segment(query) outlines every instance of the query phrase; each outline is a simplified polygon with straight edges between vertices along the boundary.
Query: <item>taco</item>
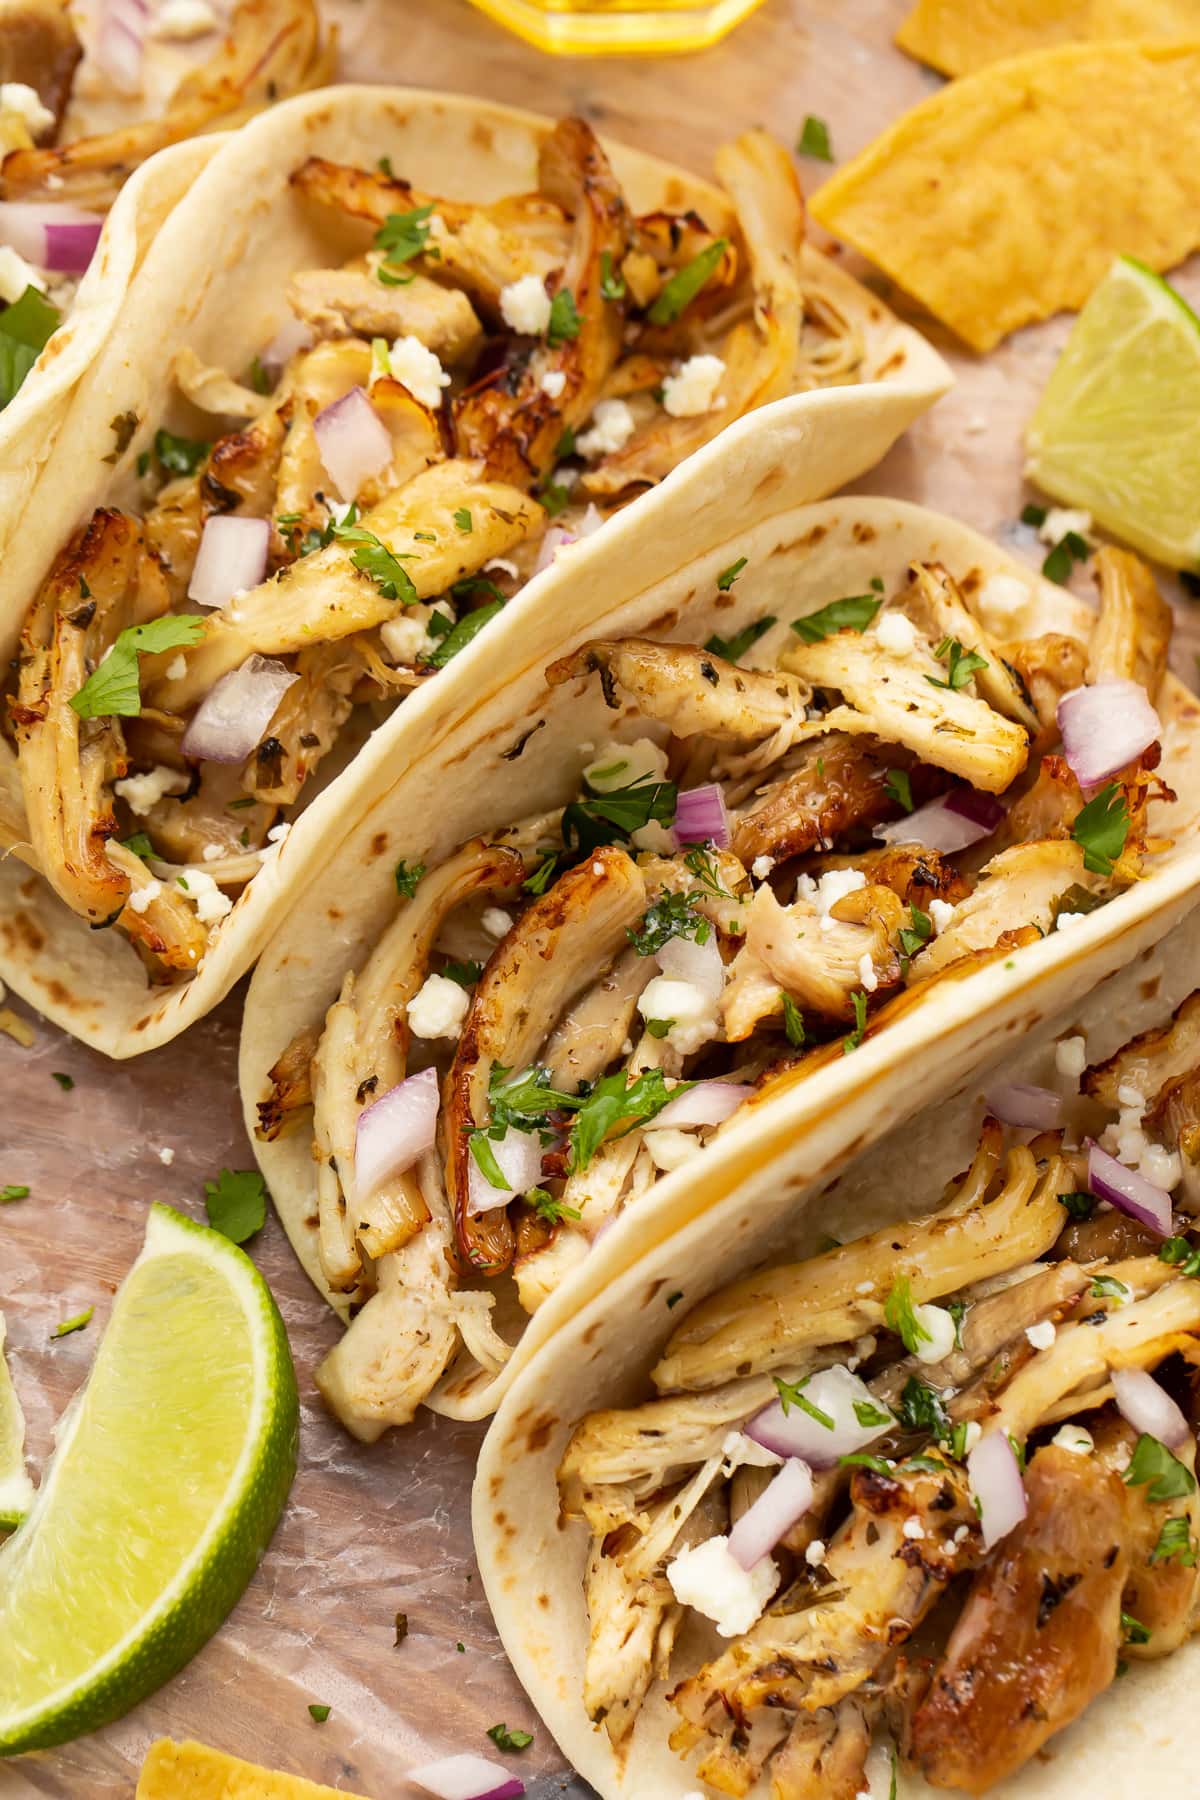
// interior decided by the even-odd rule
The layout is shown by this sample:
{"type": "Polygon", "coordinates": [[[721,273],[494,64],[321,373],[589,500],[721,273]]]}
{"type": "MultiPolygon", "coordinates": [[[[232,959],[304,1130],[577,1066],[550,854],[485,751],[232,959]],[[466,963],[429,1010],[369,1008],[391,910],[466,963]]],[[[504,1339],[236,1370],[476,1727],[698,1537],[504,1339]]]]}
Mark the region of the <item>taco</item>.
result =
{"type": "Polygon", "coordinates": [[[785,1147],[821,1095],[832,1105],[931,1038],[951,1072],[989,1043],[999,1014],[1038,1007],[1061,980],[1077,990],[1125,957],[1133,933],[1160,934],[1197,873],[1197,703],[1163,670],[1170,617],[1144,567],[1121,551],[1102,552],[1100,614],[957,524],[903,503],[851,497],[744,520],[746,508],[790,458],[748,423],[698,510],[686,484],[657,496],[657,546],[709,536],[710,549],[662,579],[632,512],[573,553],[570,628],[530,607],[518,651],[400,779],[364,777],[346,836],[260,963],[247,999],[239,1079],[262,1170],[305,1268],[351,1326],[317,1377],[329,1403],[361,1437],[408,1419],[421,1402],[458,1417],[487,1413],[522,1362],[626,1262],[728,1193],[765,1140],[785,1147]],[[1078,709],[1103,714],[1103,749],[1085,767],[1075,729],[1078,709]],[[648,584],[614,607],[609,579],[614,559],[648,584]]]}
{"type": "MultiPolygon", "coordinates": [[[[95,66],[86,58],[62,0],[7,0],[0,8],[0,425],[0,549],[16,527],[78,379],[97,357],[156,228],[219,146],[217,138],[195,141],[197,133],[237,124],[270,101],[329,77],[331,48],[322,50],[314,0],[240,0],[221,39],[215,13],[205,42],[189,47],[191,68],[180,74],[181,51],[156,38],[145,47],[146,8],[133,5],[109,7],[95,43],[95,66]],[[174,89],[157,108],[151,90],[173,71],[174,89]],[[144,173],[148,158],[188,139],[185,149],[173,148],[144,173]]],[[[161,9],[158,31],[169,27],[169,8],[161,9]]]]}
{"type": "Polygon", "coordinates": [[[1188,1641],[1200,1618],[1200,1505],[1195,1474],[1200,1306],[1197,1163],[1200,1122],[1200,993],[1189,993],[1200,948],[1200,913],[1023,1041],[1003,1066],[912,1117],[931,1089],[922,1045],[847,1108],[810,1116],[804,1183],[780,1198],[771,1166],[585,1306],[510,1389],[482,1450],[473,1499],[477,1556],[505,1649],[562,1749],[605,1799],[723,1794],[805,1800],[960,1792],[1055,1800],[1088,1790],[1115,1796],[1192,1791],[1190,1751],[1178,1724],[1198,1662],[1188,1641]],[[878,1141],[863,1155],[854,1141],[863,1128],[878,1141]]]}
{"type": "MultiPolygon", "coordinates": [[[[785,447],[796,497],[823,495],[869,465],[946,384],[946,368],[924,342],[803,240],[803,206],[786,153],[758,132],[720,152],[725,193],[638,154],[605,150],[582,121],[548,122],[477,102],[369,88],[294,99],[230,139],[161,231],[107,348],[76,396],[69,437],[53,453],[6,562],[5,660],[20,645],[0,759],[0,839],[36,870],[0,869],[0,965],[11,984],[67,1029],[117,1056],[152,1047],[203,1013],[249,965],[299,886],[336,843],[359,777],[306,804],[390,712],[377,752],[393,778],[540,613],[562,634],[579,540],[593,533],[604,556],[606,519],[758,408],[773,451],[763,475],[777,485],[785,447]]],[[[633,505],[635,558],[677,568],[693,545],[659,541],[654,494],[633,505]]],[[[703,504],[720,459],[680,471],[703,504]]]]}

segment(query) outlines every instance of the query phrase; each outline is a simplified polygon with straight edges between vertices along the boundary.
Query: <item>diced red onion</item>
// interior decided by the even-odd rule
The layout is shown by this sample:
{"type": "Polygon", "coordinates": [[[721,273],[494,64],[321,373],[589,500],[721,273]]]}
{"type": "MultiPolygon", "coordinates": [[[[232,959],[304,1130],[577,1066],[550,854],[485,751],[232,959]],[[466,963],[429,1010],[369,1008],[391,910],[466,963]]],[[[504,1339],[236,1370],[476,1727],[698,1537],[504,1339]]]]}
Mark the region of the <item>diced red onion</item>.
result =
{"type": "Polygon", "coordinates": [[[121,93],[134,94],[141,92],[144,42],[149,22],[149,7],[146,0],[104,0],[95,46],[95,60],[121,93]]]}
{"type": "Polygon", "coordinates": [[[0,241],[11,247],[22,257],[39,268],[62,273],[82,273],[88,266],[103,227],[103,217],[71,206],[20,202],[0,202],[0,241]]]}
{"type": "Polygon", "coordinates": [[[321,462],[343,501],[353,503],[367,480],[386,468],[393,458],[393,443],[387,428],[372,406],[363,387],[356,387],[316,415],[313,426],[321,462]]]}
{"type": "Polygon", "coordinates": [[[745,1435],[781,1456],[801,1458],[813,1468],[832,1467],[841,1456],[857,1452],[881,1436],[895,1424],[889,1413],[880,1424],[861,1424],[854,1410],[855,1404],[888,1414],[865,1383],[844,1366],[837,1365],[814,1373],[803,1387],[804,1400],[834,1421],[830,1428],[799,1406],[791,1403],[785,1413],[781,1400],[771,1403],[744,1426],[745,1435]]]}
{"type": "Polygon", "coordinates": [[[1110,679],[1070,691],[1059,700],[1056,715],[1066,760],[1082,788],[1094,787],[1134,761],[1161,736],[1161,723],[1142,686],[1133,680],[1110,679]]]}
{"type": "Polygon", "coordinates": [[[1137,1170],[1133,1170],[1105,1151],[1090,1137],[1086,1140],[1088,1151],[1087,1179],[1089,1191],[1164,1237],[1169,1236],[1172,1228],[1172,1204],[1169,1192],[1151,1182],[1137,1170]]]}
{"type": "Polygon", "coordinates": [[[741,1568],[748,1571],[772,1551],[781,1539],[812,1505],[814,1489],[811,1469],[798,1458],[789,1458],[764,1491],[742,1516],[729,1534],[728,1551],[741,1568]]]}
{"type": "Polygon", "coordinates": [[[477,1214],[505,1205],[512,1199],[526,1192],[540,1181],[543,1150],[539,1134],[509,1127],[501,1139],[487,1138],[487,1144],[508,1184],[504,1189],[494,1187],[477,1164],[473,1154],[468,1150],[469,1170],[468,1212],[477,1214]]]}
{"type": "Polygon", "coordinates": [[[902,818],[874,827],[873,836],[887,843],[918,842],[930,849],[949,854],[965,849],[991,835],[1005,816],[1005,809],[996,798],[967,787],[961,787],[929,802],[902,818]]]}
{"type": "Polygon", "coordinates": [[[719,785],[712,783],[679,792],[673,826],[674,835],[679,846],[710,842],[721,848],[730,842],[730,829],[723,791],[719,785]]]}
{"type": "Polygon", "coordinates": [[[225,607],[237,594],[257,586],[265,576],[269,549],[270,525],[267,520],[231,514],[211,515],[205,522],[196,559],[188,587],[188,597],[207,608],[225,607]]]}
{"type": "Polygon", "coordinates": [[[311,345],[313,338],[312,329],[307,323],[293,316],[285,320],[271,341],[261,353],[260,360],[266,369],[276,374],[283,369],[295,354],[311,345]]]}
{"type": "Polygon", "coordinates": [[[402,1081],[376,1099],[359,1114],[356,1129],[354,1185],[355,1197],[363,1202],[386,1181],[408,1170],[434,1142],[439,1103],[439,1085],[436,1071],[430,1067],[402,1081]]]}
{"type": "Polygon", "coordinates": [[[984,1096],[987,1109],[997,1120],[1012,1126],[1042,1131],[1055,1129],[1061,1122],[1063,1103],[1062,1096],[1048,1089],[1024,1083],[1003,1083],[988,1089],[984,1096]]]}
{"type": "Polygon", "coordinates": [[[184,755],[198,760],[232,764],[242,762],[262,741],[284,693],[299,678],[281,662],[254,653],[247,661],[218,680],[200,705],[189,724],[180,744],[184,755]]]}
{"type": "Polygon", "coordinates": [[[712,1078],[696,1084],[671,1102],[656,1116],[655,1127],[715,1126],[727,1119],[754,1090],[753,1085],[712,1078]]]}
{"type": "Polygon", "coordinates": [[[1118,1408],[1136,1431],[1153,1436],[1171,1449],[1176,1449],[1188,1436],[1189,1428],[1185,1415],[1173,1399],[1147,1371],[1137,1368],[1119,1368],[1111,1370],[1111,1378],[1118,1408]]]}
{"type": "Polygon", "coordinates": [[[986,1433],[969,1453],[967,1462],[970,1490],[979,1506],[984,1546],[988,1551],[1026,1517],[1027,1503],[1023,1481],[1016,1455],[1006,1433],[997,1429],[986,1433]]]}
{"type": "Polygon", "coordinates": [[[575,535],[560,527],[550,527],[544,535],[534,567],[534,574],[539,574],[551,565],[560,549],[577,541],[575,535]]]}
{"type": "Polygon", "coordinates": [[[526,1791],[523,1782],[503,1767],[471,1753],[462,1753],[407,1771],[406,1778],[441,1800],[518,1800],[526,1791]]]}
{"type": "Polygon", "coordinates": [[[724,984],[724,967],[715,933],[711,931],[703,944],[681,937],[670,938],[655,954],[657,964],[666,976],[690,984],[703,993],[711,1005],[720,998],[724,984]]]}

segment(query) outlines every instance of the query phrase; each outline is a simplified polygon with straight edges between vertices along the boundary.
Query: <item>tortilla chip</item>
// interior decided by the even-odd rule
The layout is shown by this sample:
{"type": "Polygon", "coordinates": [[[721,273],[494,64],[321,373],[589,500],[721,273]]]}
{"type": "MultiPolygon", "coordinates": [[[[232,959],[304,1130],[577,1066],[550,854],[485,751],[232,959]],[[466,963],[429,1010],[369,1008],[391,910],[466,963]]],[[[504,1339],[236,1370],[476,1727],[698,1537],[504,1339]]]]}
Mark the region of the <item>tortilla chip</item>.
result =
{"type": "Polygon", "coordinates": [[[345,1790],[336,1790],[294,1775],[267,1770],[192,1741],[177,1744],[166,1738],[151,1744],[140,1775],[135,1800],[363,1800],[345,1790]]]}
{"type": "Polygon", "coordinates": [[[816,193],[809,208],[819,223],[861,251],[976,350],[985,351],[1021,325],[1082,305],[1117,253],[1130,253],[1159,272],[1172,267],[1200,244],[1200,40],[1174,44],[1134,42],[1070,46],[1015,58],[954,83],[904,115],[816,193]]]}
{"type": "Polygon", "coordinates": [[[950,77],[971,73],[997,60],[1059,45],[1117,39],[1165,39],[1194,37],[1197,25],[1195,0],[919,0],[896,34],[897,46],[950,77]]]}

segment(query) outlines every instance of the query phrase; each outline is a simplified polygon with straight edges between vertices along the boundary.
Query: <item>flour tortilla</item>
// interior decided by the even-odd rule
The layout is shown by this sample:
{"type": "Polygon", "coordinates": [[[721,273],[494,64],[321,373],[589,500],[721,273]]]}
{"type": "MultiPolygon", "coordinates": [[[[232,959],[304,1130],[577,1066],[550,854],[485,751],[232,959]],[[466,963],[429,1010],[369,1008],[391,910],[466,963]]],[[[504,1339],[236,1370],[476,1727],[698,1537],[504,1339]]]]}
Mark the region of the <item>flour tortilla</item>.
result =
{"type": "MultiPolygon", "coordinates": [[[[546,688],[544,666],[591,637],[639,634],[700,643],[771,613],[779,620],[746,660],[766,667],[775,661],[793,618],[839,595],[863,593],[876,576],[892,592],[913,560],[936,560],[964,580],[1004,573],[1021,581],[1030,597],[1020,632],[1087,632],[1094,615],[1088,606],[958,523],[909,504],[856,496],[796,507],[785,504],[806,428],[798,413],[771,410],[728,433],[685,477],[659,490],[653,515],[630,510],[570,553],[569,619],[532,595],[501,664],[485,650],[471,668],[471,707],[430,735],[406,770],[391,769],[380,732],[361,754],[340,845],[262,958],[248,993],[241,1046],[240,1083],[250,1133],[274,1062],[299,1031],[320,1025],[349,968],[361,966],[395,909],[395,862],[436,866],[460,843],[573,798],[581,768],[620,725],[596,681],[546,688]],[[730,593],[720,594],[715,577],[740,556],[747,563],[730,593]],[[674,544],[690,544],[699,552],[682,567],[671,568],[674,544]],[[533,726],[527,749],[513,762],[503,754],[533,726]],[[613,570],[622,570],[628,597],[613,602],[613,570]]],[[[529,1319],[506,1301],[508,1280],[496,1281],[498,1323],[519,1345],[499,1376],[477,1369],[441,1390],[438,1409],[463,1417],[485,1417],[533,1353],[632,1262],[751,1180],[763,1204],[785,1208],[811,1174],[811,1143],[840,1142],[883,1128],[871,1089],[930,1050],[909,1105],[947,1088],[1009,1032],[1028,1029],[1159,938],[1190,904],[1200,873],[1200,704],[1169,676],[1159,700],[1165,728],[1162,772],[1182,796],[1177,805],[1152,811],[1152,830],[1175,834],[1177,847],[1154,861],[1145,880],[1073,926],[970,976],[913,990],[906,1019],[816,1073],[790,1072],[751,1100],[710,1146],[615,1220],[574,1273],[529,1319]]],[[[256,1154],[286,1229],[308,1273],[335,1310],[347,1305],[323,1280],[318,1253],[315,1169],[307,1132],[256,1145],[256,1154]]]]}
{"type": "MultiPolygon", "coordinates": [[[[679,1717],[664,1701],[669,1689],[697,1667],[705,1652],[685,1631],[671,1662],[670,1679],[652,1688],[621,1765],[603,1732],[587,1720],[580,1697],[588,1627],[582,1591],[588,1529],[559,1522],[556,1470],[571,1430],[581,1416],[594,1408],[634,1404],[651,1395],[649,1371],[689,1306],[764,1261],[814,1254],[824,1233],[845,1240],[929,1207],[970,1160],[983,1114],[983,1072],[1026,1082],[1051,1082],[1055,1039],[1082,1031],[1091,1061],[1107,1057],[1136,1032],[1163,1021],[1195,984],[1200,961],[1200,909],[1156,945],[1145,924],[1129,924],[1111,949],[1128,960],[1118,974],[1097,979],[1114,962],[1069,940],[1069,955],[1033,989],[1006,990],[1002,970],[988,971],[990,995],[965,982],[989,1010],[940,1042],[933,1009],[916,1019],[902,1056],[875,1055],[870,1065],[824,1072],[813,1080],[805,1118],[789,1135],[780,1107],[741,1159],[741,1188],[665,1242],[661,1232],[641,1260],[564,1323],[551,1349],[527,1364],[496,1416],[481,1452],[473,1496],[474,1543],[487,1594],[507,1654],[544,1721],[569,1759],[606,1800],[675,1800],[707,1790],[666,1742],[679,1717]],[[685,1302],[668,1311],[664,1296],[683,1289],[685,1302]],[[945,1097],[919,1112],[932,1090],[945,1097]]],[[[1200,1641],[1161,1661],[1136,1664],[1020,1773],[989,1791],[989,1800],[1070,1800],[1088,1792],[1113,1800],[1140,1800],[1146,1792],[1177,1800],[1196,1791],[1187,1720],[1200,1664],[1200,1641]]],[[[897,1800],[933,1800],[934,1791],[914,1776],[901,1774],[897,1800]]],[[[871,1794],[886,1800],[890,1771],[882,1758],[871,1794]]],[[[1179,899],[1166,910],[1176,918],[1187,901],[1179,899]]],[[[753,1800],[765,1800],[766,1783],[752,1789],[753,1800]]]]}
{"type": "MultiPolygon", "coordinates": [[[[808,249],[803,269],[860,327],[869,381],[783,399],[739,422],[591,538],[588,563],[559,563],[531,582],[499,622],[398,708],[344,775],[313,802],[222,924],[195,979],[185,986],[149,988],[137,954],[117,933],[93,932],[22,865],[0,863],[0,977],[67,1031],[117,1058],[167,1042],[215,1005],[252,963],[296,898],[313,882],[352,819],[476,703],[476,692],[517,660],[520,639],[553,644],[564,638],[581,567],[603,569],[603,591],[670,573],[707,540],[711,516],[726,537],[740,515],[751,524],[788,492],[792,501],[815,500],[864,473],[949,384],[948,368],[929,346],[827,258],[808,249]]],[[[286,317],[285,288],[291,271],[343,259],[364,241],[364,227],[304,204],[289,187],[289,175],[312,153],[373,168],[382,154],[421,189],[486,202],[535,187],[538,146],[553,122],[489,103],[415,90],[343,86],[293,98],[229,137],[159,234],[104,351],[75,396],[68,430],[53,448],[6,562],[0,617],[0,656],[12,656],[28,602],[70,532],[101,503],[136,503],[136,461],[159,425],[201,436],[207,419],[168,394],[170,361],[182,347],[234,373],[248,366],[286,317]],[[131,410],[142,423],[114,465],[112,420],[131,410]]],[[[715,225],[729,216],[727,199],[708,184],[656,159],[609,145],[614,167],[635,210],[694,208],[715,225]]]]}

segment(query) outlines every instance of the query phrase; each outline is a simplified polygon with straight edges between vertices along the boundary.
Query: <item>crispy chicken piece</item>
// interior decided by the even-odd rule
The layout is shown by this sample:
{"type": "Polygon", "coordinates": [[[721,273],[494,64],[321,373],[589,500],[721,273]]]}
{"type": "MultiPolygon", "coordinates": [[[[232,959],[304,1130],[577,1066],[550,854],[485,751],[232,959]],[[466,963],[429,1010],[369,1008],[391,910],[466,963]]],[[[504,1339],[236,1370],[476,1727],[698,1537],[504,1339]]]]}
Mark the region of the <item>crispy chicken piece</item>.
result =
{"type": "Polygon", "coordinates": [[[569,1010],[555,1028],[540,1059],[550,1072],[551,1085],[573,1092],[583,1081],[593,1081],[621,1056],[621,1049],[636,1023],[638,997],[658,969],[653,957],[643,956],[631,948],[569,1010]]]}
{"type": "Polygon", "coordinates": [[[107,843],[107,858],[128,882],[130,896],[150,890],[152,896],[140,911],[127,901],[115,923],[138,948],[148,954],[153,975],[161,979],[164,970],[193,975],[208,945],[209,928],[198,921],[196,912],[176,883],[157,880],[141,858],[118,842],[107,843]]]}
{"type": "Polygon", "coordinates": [[[1030,697],[1039,724],[1032,746],[1039,754],[1058,742],[1057,705],[1064,694],[1084,684],[1087,677],[1088,650],[1078,639],[1060,634],[1046,634],[1037,638],[996,644],[997,655],[1014,671],[1030,697]]]}
{"type": "Polygon", "coordinates": [[[744,913],[745,937],[731,964],[721,1003],[726,1038],[735,1043],[749,1038],[761,1020],[782,1012],[785,991],[802,1007],[817,1011],[824,1017],[848,1022],[854,1018],[853,993],[896,985],[902,977],[897,936],[908,920],[905,908],[890,887],[872,885],[852,892],[837,902],[831,912],[832,928],[823,929],[817,905],[803,897],[783,908],[770,887],[763,884],[744,913]]]}
{"type": "Polygon", "coordinates": [[[904,745],[922,761],[960,776],[985,792],[1002,793],[1023,770],[1028,758],[1028,734],[1022,726],[1004,718],[966,686],[956,690],[932,684],[946,679],[946,666],[918,649],[901,661],[889,653],[874,634],[842,630],[813,644],[801,643],[785,651],[781,663],[814,687],[842,695],[843,704],[834,706],[823,720],[813,722],[806,735],[813,736],[840,730],[904,745]]]}
{"type": "Polygon", "coordinates": [[[934,646],[947,639],[958,642],[964,651],[981,656],[984,666],[975,669],[973,679],[977,692],[997,713],[1025,727],[1031,735],[1037,731],[1040,720],[1017,672],[1002,659],[995,645],[976,618],[968,610],[955,580],[941,564],[916,564],[910,569],[908,586],[899,605],[934,646]]]}
{"type": "MultiPolygon", "coordinates": [[[[1139,1634],[1128,1639],[1122,1653],[1134,1659],[1153,1660],[1177,1650],[1196,1628],[1197,1595],[1200,1588],[1200,1561],[1187,1561],[1188,1549],[1180,1545],[1183,1554],[1164,1554],[1159,1548],[1161,1533],[1168,1520],[1185,1520],[1187,1548],[1196,1544],[1200,1528],[1200,1491],[1152,1504],[1147,1483],[1125,1486],[1125,1536],[1129,1552],[1128,1573],[1122,1596],[1122,1612],[1145,1628],[1150,1637],[1142,1642],[1139,1634]]],[[[1091,1425],[1098,1459],[1119,1476],[1123,1475],[1137,1443],[1138,1433],[1123,1419],[1107,1409],[1091,1425]]],[[[1197,1447],[1190,1437],[1172,1452],[1194,1474],[1197,1447]]]]}
{"type": "Polygon", "coordinates": [[[1180,1154],[1183,1170],[1182,1187],[1178,1195],[1178,1202],[1193,1215],[1200,1213],[1200,1069],[1194,1069],[1167,1085],[1157,1096],[1144,1122],[1149,1135],[1180,1154]]]}
{"type": "Polygon", "coordinates": [[[446,1180],[461,1254],[468,1264],[482,1272],[499,1273],[510,1264],[514,1246],[512,1228],[504,1207],[474,1217],[467,1211],[471,1131],[487,1123],[490,1074],[495,1063],[517,1071],[526,1068],[561,1016],[627,946],[626,930],[639,920],[646,907],[645,881],[627,853],[607,845],[558,879],[546,894],[532,902],[498,946],[476,987],[444,1091],[442,1129],[446,1155],[446,1180]]]}
{"type": "Polygon", "coordinates": [[[984,866],[976,890],[959,904],[949,925],[910,963],[909,980],[913,985],[930,979],[965,954],[991,948],[1005,932],[1019,926],[1035,926],[1045,935],[1055,926],[1055,903],[1071,888],[1079,887],[1090,893],[1103,892],[1110,879],[1085,869],[1082,848],[1069,838],[1020,843],[998,853],[984,866]]]}
{"type": "Polygon", "coordinates": [[[910,1719],[905,1756],[933,1786],[979,1794],[1024,1765],[1047,1740],[1079,1714],[1114,1679],[1121,1634],[1122,1591],[1130,1568],[1124,1484],[1100,1460],[1048,1445],[1032,1457],[1026,1476],[1027,1516],[997,1548],[977,1576],[927,1694],[910,1719]]]}
{"type": "Polygon", "coordinates": [[[695,646],[659,643],[652,640],[634,638],[621,640],[591,640],[549,666],[545,674],[551,687],[598,673],[608,706],[619,710],[618,687],[635,700],[642,715],[668,724],[676,737],[709,736],[732,743],[748,744],[769,736],[802,714],[810,691],[793,677],[772,672],[744,669],[695,646]]]}
{"type": "Polygon", "coordinates": [[[311,324],[321,338],[385,336],[388,340],[414,335],[447,366],[472,362],[482,345],[484,331],[467,295],[459,289],[444,286],[419,273],[400,286],[382,284],[366,264],[351,263],[341,268],[299,271],[290,278],[287,289],[288,304],[296,315],[311,324]]]}
{"type": "Polygon", "coordinates": [[[131,172],[161,148],[212,129],[234,127],[275,101],[329,81],[333,70],[333,38],[323,47],[315,0],[239,0],[220,48],[206,63],[187,74],[174,91],[164,113],[111,132],[85,138],[61,148],[12,151],[4,160],[1,172],[4,199],[28,199],[43,193],[49,198],[95,210],[109,207],[131,172]]]}
{"type": "Polygon", "coordinates": [[[1023,1145],[1008,1152],[1002,1188],[991,1201],[985,1198],[996,1168],[999,1127],[990,1121],[971,1170],[949,1205],[931,1216],[895,1224],[804,1262],[774,1266],[742,1278],[695,1308],[669,1342],[651,1376],[658,1391],[709,1389],[738,1376],[775,1371],[817,1345],[850,1341],[882,1325],[884,1301],[897,1280],[909,1279],[915,1301],[932,1300],[1042,1256],[1057,1238],[1064,1217],[1058,1198],[1065,1177],[1061,1162],[1053,1157],[1040,1176],[1033,1154],[1023,1145]]]}
{"type": "Polygon", "coordinates": [[[936,898],[953,905],[965,898],[970,890],[968,884],[944,854],[917,845],[897,844],[869,851],[862,855],[824,856],[815,859],[807,866],[814,875],[833,869],[859,869],[866,875],[868,885],[889,887],[905,904],[927,910],[930,901],[936,898]]]}
{"type": "Polygon", "coordinates": [[[715,159],[716,174],[733,199],[748,255],[754,299],[754,319],[736,323],[718,349],[725,367],[710,409],[696,416],[674,417],[661,410],[621,448],[584,473],[582,484],[588,493],[611,497],[633,484],[655,483],[737,418],[792,391],[803,313],[799,266],[805,231],[803,199],[793,165],[785,150],[764,132],[753,129],[719,150],[715,159]]]}
{"type": "Polygon", "coordinates": [[[260,393],[235,380],[221,367],[203,361],[191,347],[185,345],[173,355],[170,365],[171,378],[182,395],[201,410],[216,416],[252,419],[271,409],[275,403],[270,393],[260,393]]]}
{"type": "Polygon", "coordinates": [[[26,616],[22,633],[18,695],[9,705],[15,729],[29,838],[39,867],[64,903],[96,925],[110,921],[128,898],[129,880],[106,855],[106,846],[119,830],[112,806],[112,783],[126,773],[127,760],[120,719],[113,717],[80,718],[70,704],[122,629],[162,615],[169,608],[165,581],[138,522],[122,512],[99,510],[59,555],[26,616]]]}
{"type": "Polygon", "coordinates": [[[578,323],[575,335],[539,344],[512,382],[503,380],[504,371],[460,396],[453,408],[456,441],[460,454],[482,459],[489,474],[524,487],[551,469],[564,428],[576,428],[588,418],[622,349],[625,300],[604,298],[602,259],[612,268],[619,268],[630,242],[631,223],[625,201],[597,139],[583,120],[560,120],[542,144],[539,155],[539,186],[574,219],[570,250],[556,292],[571,294],[578,323]],[[561,374],[566,379],[561,393],[552,399],[543,384],[546,374],[561,374]]]}
{"type": "Polygon", "coordinates": [[[312,1106],[311,1062],[319,1040],[319,1031],[315,1025],[303,1029],[284,1050],[268,1072],[269,1089],[267,1098],[257,1103],[259,1122],[255,1135],[263,1141],[273,1141],[282,1135],[296,1115],[312,1106]]]}
{"type": "MultiPolygon", "coordinates": [[[[354,546],[334,541],[239,598],[235,613],[223,612],[209,620],[206,637],[188,652],[186,673],[176,680],[165,673],[169,655],[149,683],[153,704],[180,713],[194,706],[221,676],[240,666],[255,651],[273,656],[303,650],[314,640],[334,641],[371,628],[395,616],[399,602],[385,597],[377,583],[353,564],[354,546]]],[[[476,465],[449,460],[431,467],[370,509],[359,522],[401,560],[419,599],[432,599],[537,528],[545,517],[539,504],[505,484],[484,482],[476,465]],[[453,513],[465,503],[470,503],[474,529],[468,534],[454,528],[453,513]]]]}
{"type": "Polygon", "coordinates": [[[1166,1026],[1153,1028],[1138,1034],[1106,1061],[1090,1066],[1081,1082],[1083,1092],[1115,1112],[1120,1107],[1119,1090],[1123,1087],[1134,1087],[1148,1100],[1163,1093],[1167,1087],[1200,1066],[1200,988],[1181,1003],[1166,1026]]]}
{"type": "MultiPolygon", "coordinates": [[[[0,83],[18,83],[33,87],[46,107],[56,116],[49,134],[52,138],[61,124],[70,96],[75,72],[83,53],[65,0],[5,0],[0,9],[0,83]]],[[[26,145],[30,140],[27,129],[19,140],[26,145]]]]}
{"type": "Polygon", "coordinates": [[[1100,596],[1100,617],[1093,631],[1088,664],[1088,683],[1114,679],[1134,680],[1144,687],[1152,705],[1156,700],[1166,668],[1173,623],[1171,611],[1161,595],[1150,569],[1135,554],[1108,544],[1096,552],[1094,564],[1100,596]]]}
{"type": "MultiPolygon", "coordinates": [[[[905,754],[841,733],[831,733],[801,747],[796,764],[760,790],[733,818],[731,848],[747,868],[761,855],[777,861],[832,845],[847,833],[899,815],[900,805],[886,785],[891,768],[907,769],[911,760],[905,754]]],[[[914,771],[914,800],[917,805],[934,792],[934,783],[925,771],[914,771]]]]}
{"type": "Polygon", "coordinates": [[[858,1698],[847,1698],[834,1707],[797,1715],[785,1744],[771,1759],[771,1800],[855,1800],[867,1788],[866,1761],[871,1743],[871,1712],[858,1698]]]}

